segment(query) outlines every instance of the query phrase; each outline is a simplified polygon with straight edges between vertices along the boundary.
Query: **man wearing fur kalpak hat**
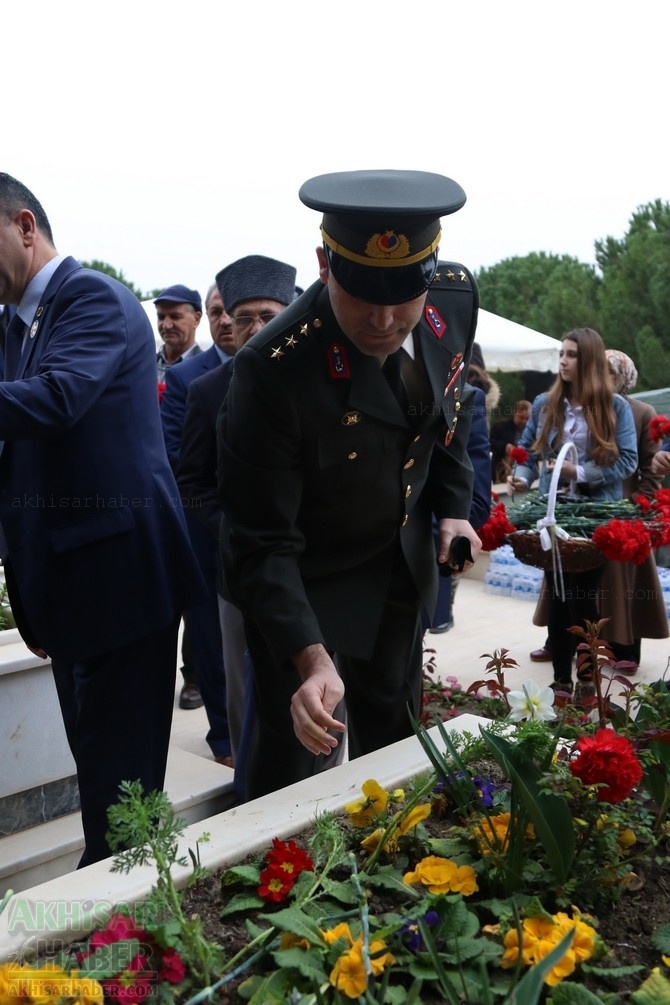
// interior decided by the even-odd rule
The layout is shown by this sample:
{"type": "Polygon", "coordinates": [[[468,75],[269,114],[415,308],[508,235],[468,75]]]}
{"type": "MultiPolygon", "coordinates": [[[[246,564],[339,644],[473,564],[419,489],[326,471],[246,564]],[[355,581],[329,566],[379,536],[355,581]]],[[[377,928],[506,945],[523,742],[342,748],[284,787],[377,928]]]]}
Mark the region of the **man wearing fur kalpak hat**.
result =
{"type": "Polygon", "coordinates": [[[336,173],[312,178],[300,188],[301,202],[322,213],[319,280],[238,352],[230,389],[219,419],[219,481],[225,517],[221,545],[228,591],[245,615],[253,665],[258,724],[249,768],[247,796],[253,798],[313,774],[347,731],[349,757],[355,757],[412,735],[408,708],[418,715],[422,669],[421,604],[434,611],[438,571],[471,565],[482,545],[468,521],[473,471],[467,453],[469,398],[463,387],[475,330],[478,299],[474,279],[463,265],[438,261],[441,217],[459,210],[466,200],[462,187],[447,177],[423,172],[382,170],[336,173]],[[440,523],[440,547],[437,565],[431,527],[433,512],[440,523]],[[347,711],[347,727],[332,714],[344,694],[347,711]]]}

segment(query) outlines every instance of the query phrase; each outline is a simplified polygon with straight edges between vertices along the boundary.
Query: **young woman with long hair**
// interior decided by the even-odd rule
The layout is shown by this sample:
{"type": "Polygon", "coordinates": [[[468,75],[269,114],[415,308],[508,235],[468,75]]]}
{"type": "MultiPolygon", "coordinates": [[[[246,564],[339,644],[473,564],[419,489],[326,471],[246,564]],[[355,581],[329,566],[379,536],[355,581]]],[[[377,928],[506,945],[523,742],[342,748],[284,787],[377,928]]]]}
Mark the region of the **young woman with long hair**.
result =
{"type": "MultiPolygon", "coordinates": [[[[628,402],[615,392],[602,338],[594,329],[577,327],[562,336],[559,358],[559,374],[549,390],[536,398],[520,443],[530,454],[526,465],[518,467],[508,481],[510,494],[526,491],[536,478],[541,463],[539,491],[548,493],[557,455],[565,442],[573,442],[579,460],[563,459],[561,469],[561,486],[572,494],[594,501],[622,499],[623,480],[636,471],[638,462],[636,429],[628,402]]],[[[548,637],[554,672],[555,689],[572,692],[572,664],[578,640],[569,630],[570,626],[598,619],[597,590],[602,569],[563,574],[563,595],[550,576],[545,576],[544,591],[548,601],[548,637]]]]}

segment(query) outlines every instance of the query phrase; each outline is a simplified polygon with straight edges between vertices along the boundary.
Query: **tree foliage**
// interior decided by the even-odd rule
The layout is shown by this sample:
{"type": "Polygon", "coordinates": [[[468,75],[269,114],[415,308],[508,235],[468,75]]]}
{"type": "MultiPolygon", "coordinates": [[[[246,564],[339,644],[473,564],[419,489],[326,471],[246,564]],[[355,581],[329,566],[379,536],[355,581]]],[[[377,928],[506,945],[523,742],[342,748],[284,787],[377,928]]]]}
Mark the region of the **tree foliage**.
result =
{"type": "Polygon", "coordinates": [[[575,258],[538,252],[505,260],[489,268],[482,268],[476,276],[484,309],[556,338],[575,327],[590,326],[599,331],[608,347],[620,349],[630,355],[638,369],[637,391],[670,386],[670,231],[670,204],[657,200],[638,208],[630,219],[628,232],[620,240],[610,236],[594,242],[596,267],[580,262],[575,258]]]}
{"type": "Polygon", "coordinates": [[[148,299],[135,284],[128,280],[122,271],[118,270],[109,264],[98,260],[82,261],[81,265],[86,268],[101,272],[117,280],[127,287],[140,301],[148,299]]]}
{"type": "Polygon", "coordinates": [[[663,358],[670,349],[670,204],[657,200],[637,209],[630,221],[628,233],[620,240],[609,237],[595,244],[597,262],[602,272],[600,318],[603,336],[608,346],[620,348],[635,360],[640,376],[638,388],[655,388],[667,384],[667,365],[663,358]]]}
{"type": "Polygon", "coordinates": [[[501,316],[551,336],[558,337],[577,323],[581,325],[595,325],[598,318],[598,280],[594,267],[580,262],[572,257],[535,252],[526,256],[507,259],[489,268],[482,268],[476,276],[483,308],[501,316]]]}

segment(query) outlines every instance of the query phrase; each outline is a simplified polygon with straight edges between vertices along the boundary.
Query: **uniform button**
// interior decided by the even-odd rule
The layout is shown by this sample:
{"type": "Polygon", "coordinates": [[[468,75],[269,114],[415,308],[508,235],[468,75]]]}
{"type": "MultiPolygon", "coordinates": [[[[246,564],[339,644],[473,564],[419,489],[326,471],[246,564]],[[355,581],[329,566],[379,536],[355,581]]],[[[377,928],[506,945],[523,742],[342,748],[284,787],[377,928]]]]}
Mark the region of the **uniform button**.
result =
{"type": "Polygon", "coordinates": [[[406,498],[410,497],[412,493],[412,489],[411,485],[407,485],[405,492],[405,496],[406,498]]]}
{"type": "Polygon", "coordinates": [[[356,451],[353,451],[348,454],[348,460],[352,460],[356,459],[358,455],[356,451]]]}
{"type": "Polygon", "coordinates": [[[407,514],[405,514],[402,524],[403,527],[407,524],[409,519],[409,515],[407,514]]]}
{"type": "Polygon", "coordinates": [[[413,458],[410,458],[404,465],[404,470],[408,470],[412,468],[415,462],[413,458]]]}

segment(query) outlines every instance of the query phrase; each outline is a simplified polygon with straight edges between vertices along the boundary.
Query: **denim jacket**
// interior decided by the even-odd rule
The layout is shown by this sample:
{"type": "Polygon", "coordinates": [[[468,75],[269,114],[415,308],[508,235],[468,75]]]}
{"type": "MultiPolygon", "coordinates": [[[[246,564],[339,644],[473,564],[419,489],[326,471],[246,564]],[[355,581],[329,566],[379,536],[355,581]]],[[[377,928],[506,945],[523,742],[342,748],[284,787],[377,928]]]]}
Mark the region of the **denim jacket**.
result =
{"type": "MultiPolygon", "coordinates": [[[[622,481],[635,472],[638,466],[637,436],[631,409],[627,401],[621,395],[615,394],[612,399],[616,418],[615,438],[619,453],[618,459],[608,466],[600,466],[590,459],[581,462],[587,479],[586,484],[580,483],[577,488],[592,500],[605,501],[622,499],[622,481]]],[[[538,396],[533,403],[531,415],[518,445],[529,451],[543,427],[546,415],[546,402],[548,397],[546,393],[538,396]]],[[[529,487],[538,476],[538,458],[530,454],[526,465],[518,465],[514,473],[514,477],[525,478],[529,487]]],[[[543,464],[540,476],[539,491],[548,495],[552,472],[543,464]]],[[[563,444],[556,441],[557,430],[551,430],[547,443],[553,445],[544,458],[555,455],[563,444]]]]}

